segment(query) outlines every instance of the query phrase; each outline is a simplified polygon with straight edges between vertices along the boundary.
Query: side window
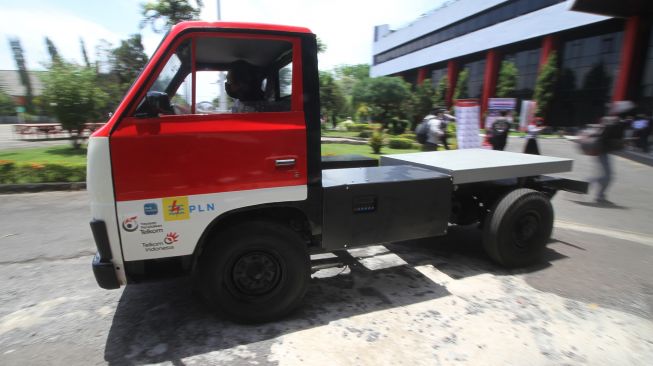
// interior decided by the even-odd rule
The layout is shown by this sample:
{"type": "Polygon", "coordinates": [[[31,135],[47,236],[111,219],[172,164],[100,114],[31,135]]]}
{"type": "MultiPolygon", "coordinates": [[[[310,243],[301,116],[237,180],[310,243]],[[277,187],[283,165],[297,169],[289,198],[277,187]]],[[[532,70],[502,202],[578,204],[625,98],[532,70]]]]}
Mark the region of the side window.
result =
{"type": "Polygon", "coordinates": [[[292,94],[292,62],[279,69],[279,75],[280,93],[279,97],[282,99],[285,98],[289,98],[292,94]]]}
{"type": "Polygon", "coordinates": [[[220,37],[198,36],[183,42],[169,58],[149,90],[150,97],[144,98],[136,113],[146,113],[154,109],[149,104],[152,93],[157,98],[154,103],[158,107],[166,104],[163,99],[168,99],[169,108],[156,114],[207,114],[277,112],[290,111],[293,88],[293,43],[285,40],[260,38],[239,38],[231,36],[220,37]]]}
{"type": "Polygon", "coordinates": [[[233,99],[227,96],[225,92],[226,71],[201,70],[196,72],[196,114],[207,114],[230,113],[233,103],[233,99]]]}
{"type": "Polygon", "coordinates": [[[192,94],[193,90],[191,68],[191,41],[187,40],[182,43],[169,58],[154,82],[148,91],[148,95],[152,98],[156,98],[156,103],[148,102],[151,104],[157,104],[155,112],[154,106],[148,104],[147,97],[143,99],[135,114],[162,114],[166,115],[179,114],[188,114],[191,112],[192,94]]]}

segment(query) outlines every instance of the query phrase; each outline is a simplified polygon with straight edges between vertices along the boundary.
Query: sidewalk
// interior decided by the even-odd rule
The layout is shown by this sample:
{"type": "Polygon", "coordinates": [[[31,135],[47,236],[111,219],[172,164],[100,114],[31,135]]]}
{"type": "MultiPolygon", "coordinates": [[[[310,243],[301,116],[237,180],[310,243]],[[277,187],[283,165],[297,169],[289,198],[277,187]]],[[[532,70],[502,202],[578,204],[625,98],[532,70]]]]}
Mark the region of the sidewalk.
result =
{"type": "Polygon", "coordinates": [[[53,139],[49,140],[41,139],[22,139],[14,133],[12,124],[0,124],[0,150],[5,150],[27,148],[32,148],[52,146],[71,144],[68,139],[53,139]]]}

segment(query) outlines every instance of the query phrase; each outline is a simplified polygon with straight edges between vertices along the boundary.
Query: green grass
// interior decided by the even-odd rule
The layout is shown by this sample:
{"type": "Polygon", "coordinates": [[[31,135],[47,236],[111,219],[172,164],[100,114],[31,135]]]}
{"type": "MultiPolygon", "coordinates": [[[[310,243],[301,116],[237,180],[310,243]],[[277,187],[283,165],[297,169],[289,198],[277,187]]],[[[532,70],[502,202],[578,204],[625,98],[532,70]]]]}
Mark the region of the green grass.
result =
{"type": "Polygon", "coordinates": [[[86,164],[86,148],[74,149],[71,147],[66,145],[64,146],[59,146],[36,148],[31,148],[8,150],[4,150],[0,151],[0,160],[6,160],[18,163],[37,163],[44,164],[48,163],[67,164],[86,164]]]}
{"type": "Polygon", "coordinates": [[[342,138],[358,137],[358,136],[360,132],[341,131],[327,130],[322,130],[321,136],[326,137],[344,137],[342,138]]]}
{"type": "Polygon", "coordinates": [[[415,149],[392,149],[385,147],[382,148],[381,153],[377,155],[372,152],[372,148],[368,145],[335,144],[322,144],[321,147],[322,151],[322,155],[338,155],[353,154],[362,155],[379,159],[380,155],[389,154],[394,154],[411,153],[418,152],[421,150],[415,149]]]}

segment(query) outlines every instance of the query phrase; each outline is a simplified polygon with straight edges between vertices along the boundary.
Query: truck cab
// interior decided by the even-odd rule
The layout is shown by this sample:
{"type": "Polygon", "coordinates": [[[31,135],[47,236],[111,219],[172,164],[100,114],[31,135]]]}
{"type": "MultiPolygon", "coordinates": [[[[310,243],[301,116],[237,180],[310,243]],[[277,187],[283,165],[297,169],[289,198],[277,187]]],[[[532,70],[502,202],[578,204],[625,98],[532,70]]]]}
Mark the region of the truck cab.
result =
{"type": "MultiPolygon", "coordinates": [[[[511,189],[497,188],[497,194],[489,195],[485,186],[466,185],[458,194],[452,174],[427,167],[394,162],[381,167],[366,167],[368,160],[344,169],[332,169],[338,162],[323,163],[320,156],[320,108],[316,37],[307,28],[244,23],[184,22],[172,27],[107,124],[89,138],[87,183],[92,211],[91,226],[98,251],[93,260],[93,271],[100,287],[111,289],[127,284],[185,274],[191,275],[197,288],[217,310],[237,320],[251,322],[266,321],[284,316],[300,304],[311,276],[311,253],[336,251],[356,246],[442,235],[465,211],[465,223],[484,220],[488,208],[511,189]],[[236,69],[247,64],[247,81],[254,84],[255,98],[237,92],[236,69]],[[222,83],[234,98],[221,97],[222,83]]],[[[552,226],[552,212],[546,195],[556,190],[530,180],[539,199],[527,224],[533,233],[527,246],[532,251],[542,248],[552,226]]],[[[525,188],[529,183],[523,179],[517,186],[525,188]]]]}

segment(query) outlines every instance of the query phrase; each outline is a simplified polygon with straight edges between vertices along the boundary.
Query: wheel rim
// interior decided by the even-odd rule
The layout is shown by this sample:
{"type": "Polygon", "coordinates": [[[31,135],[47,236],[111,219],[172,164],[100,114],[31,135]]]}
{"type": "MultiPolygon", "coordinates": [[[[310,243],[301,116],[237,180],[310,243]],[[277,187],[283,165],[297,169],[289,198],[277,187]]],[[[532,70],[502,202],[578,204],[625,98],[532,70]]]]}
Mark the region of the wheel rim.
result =
{"type": "Polygon", "coordinates": [[[523,249],[528,247],[538,235],[540,230],[540,215],[533,211],[529,211],[522,215],[517,219],[513,228],[513,231],[515,239],[515,245],[519,248],[523,249]]]}
{"type": "Polygon", "coordinates": [[[281,272],[281,266],[277,258],[270,253],[258,251],[246,253],[239,257],[234,263],[231,274],[232,280],[236,290],[245,295],[249,295],[258,296],[266,294],[274,290],[279,283],[281,272]]]}

